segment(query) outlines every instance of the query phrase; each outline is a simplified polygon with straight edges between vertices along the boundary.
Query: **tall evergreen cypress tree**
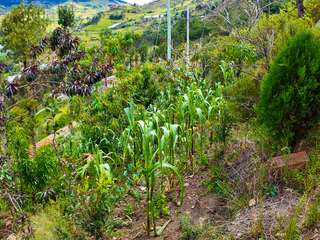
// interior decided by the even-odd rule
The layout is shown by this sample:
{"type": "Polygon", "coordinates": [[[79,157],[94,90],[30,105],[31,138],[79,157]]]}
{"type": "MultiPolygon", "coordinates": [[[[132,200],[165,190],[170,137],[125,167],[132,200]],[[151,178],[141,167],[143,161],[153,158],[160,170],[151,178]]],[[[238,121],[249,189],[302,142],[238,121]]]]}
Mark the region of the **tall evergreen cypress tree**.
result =
{"type": "Polygon", "coordinates": [[[265,77],[262,83],[261,87],[259,103],[257,108],[258,118],[259,122],[272,133],[276,141],[286,140],[290,146],[294,148],[319,119],[320,115],[320,43],[316,40],[310,31],[304,31],[297,34],[294,38],[290,40],[282,51],[277,56],[269,73],[265,77]]]}

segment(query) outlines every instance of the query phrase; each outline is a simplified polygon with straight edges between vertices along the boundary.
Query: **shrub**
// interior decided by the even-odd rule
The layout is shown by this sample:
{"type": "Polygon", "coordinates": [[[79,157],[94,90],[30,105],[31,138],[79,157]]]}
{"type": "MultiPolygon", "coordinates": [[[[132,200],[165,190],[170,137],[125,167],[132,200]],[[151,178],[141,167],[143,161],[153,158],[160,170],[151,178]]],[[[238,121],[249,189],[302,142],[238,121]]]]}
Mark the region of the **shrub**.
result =
{"type": "Polygon", "coordinates": [[[233,115],[235,115],[239,121],[246,121],[250,118],[256,115],[254,110],[254,106],[258,103],[259,95],[259,85],[251,76],[246,75],[242,77],[237,79],[236,78],[234,84],[224,88],[223,93],[228,102],[233,115]]]}
{"type": "Polygon", "coordinates": [[[55,122],[55,127],[58,129],[62,128],[66,126],[71,123],[70,117],[68,113],[62,113],[61,115],[57,116],[57,120],[55,122]]]}
{"type": "Polygon", "coordinates": [[[261,86],[259,103],[257,109],[259,123],[264,127],[270,131],[276,141],[284,140],[292,147],[296,147],[301,140],[310,128],[312,128],[319,118],[320,101],[319,103],[320,89],[320,43],[316,41],[311,32],[307,31],[302,31],[289,41],[280,53],[276,57],[269,73],[264,77],[261,86]]]}

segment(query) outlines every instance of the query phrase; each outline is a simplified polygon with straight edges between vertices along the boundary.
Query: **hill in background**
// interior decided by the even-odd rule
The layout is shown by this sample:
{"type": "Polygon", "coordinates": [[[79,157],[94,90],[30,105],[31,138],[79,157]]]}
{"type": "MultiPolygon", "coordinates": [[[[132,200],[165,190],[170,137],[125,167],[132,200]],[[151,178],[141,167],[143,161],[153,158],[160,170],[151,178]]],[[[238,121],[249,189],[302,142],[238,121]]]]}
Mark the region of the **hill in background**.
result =
{"type": "MultiPolygon", "coordinates": [[[[99,4],[102,6],[108,6],[116,4],[128,4],[128,3],[122,0],[74,0],[73,3],[79,4],[84,6],[93,4],[94,5],[99,4]]],[[[37,1],[31,0],[25,0],[24,3],[28,4],[32,2],[37,4],[42,5],[44,4],[48,8],[52,7],[56,5],[68,2],[68,0],[35,0],[37,1]]],[[[0,7],[2,4],[2,9],[6,8],[10,8],[15,5],[19,5],[22,1],[23,0],[1,0],[0,7]]]]}

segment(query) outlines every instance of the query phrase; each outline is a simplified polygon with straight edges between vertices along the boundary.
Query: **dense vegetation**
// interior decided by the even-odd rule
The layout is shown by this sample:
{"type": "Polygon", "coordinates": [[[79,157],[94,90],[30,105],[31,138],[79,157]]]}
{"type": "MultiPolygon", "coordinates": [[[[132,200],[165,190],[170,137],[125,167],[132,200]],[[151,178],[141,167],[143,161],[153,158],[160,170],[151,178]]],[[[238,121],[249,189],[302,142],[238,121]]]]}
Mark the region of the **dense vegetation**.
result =
{"type": "MultiPolygon", "coordinates": [[[[180,13],[172,29],[173,39],[173,59],[166,59],[166,31],[147,29],[141,36],[130,31],[118,32],[105,28],[100,31],[99,44],[90,45],[73,34],[70,28],[74,27],[74,8],[58,7],[60,27],[48,30],[48,20],[42,7],[21,4],[3,16],[0,31],[0,40],[9,56],[0,65],[0,125],[1,129],[0,150],[0,237],[6,238],[10,235],[26,239],[118,239],[122,237],[147,239],[153,235],[157,238],[188,239],[305,239],[317,229],[320,217],[318,185],[320,172],[319,141],[319,118],[320,28],[314,27],[319,15],[320,2],[313,0],[304,0],[305,11],[300,18],[294,1],[284,1],[269,8],[267,1],[260,4],[245,0],[233,3],[232,7],[224,8],[224,3],[202,6],[197,10],[215,11],[215,17],[209,20],[196,18],[191,21],[190,38],[193,42],[187,62],[184,42],[186,15],[180,13]],[[269,162],[275,157],[283,155],[286,160],[291,153],[307,150],[309,162],[303,170],[283,167],[282,171],[274,172],[269,162]],[[28,16],[21,22],[19,16],[28,16]],[[16,78],[6,78],[14,73],[16,78]]],[[[94,19],[98,23],[106,13],[99,12],[94,19]]]]}

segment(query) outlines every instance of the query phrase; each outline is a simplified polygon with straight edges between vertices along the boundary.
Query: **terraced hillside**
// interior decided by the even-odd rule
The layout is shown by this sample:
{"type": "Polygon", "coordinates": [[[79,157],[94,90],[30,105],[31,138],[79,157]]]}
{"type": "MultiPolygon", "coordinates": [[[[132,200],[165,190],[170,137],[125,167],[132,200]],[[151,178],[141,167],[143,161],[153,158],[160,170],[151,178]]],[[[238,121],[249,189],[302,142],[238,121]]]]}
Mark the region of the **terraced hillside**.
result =
{"type": "MultiPolygon", "coordinates": [[[[119,5],[103,12],[102,16],[98,23],[89,25],[83,28],[82,32],[78,32],[81,38],[90,43],[98,43],[100,39],[99,34],[102,30],[111,27],[114,33],[127,30],[141,34],[146,31],[150,33],[161,31],[166,31],[166,18],[167,10],[165,0],[156,0],[141,6],[123,5],[119,5]],[[116,15],[117,16],[122,15],[121,19],[113,19],[111,18],[116,15]],[[118,24],[115,28],[111,26],[118,24]]],[[[190,9],[190,13],[193,17],[206,16],[205,20],[211,17],[214,13],[206,10],[209,3],[204,2],[200,3],[196,0],[178,1],[171,1],[171,8],[172,24],[174,25],[178,22],[189,5],[190,9]]],[[[214,4],[222,5],[221,1],[218,1],[214,4]]]]}
{"type": "MultiPolygon", "coordinates": [[[[82,4],[86,5],[87,3],[88,5],[95,4],[105,4],[109,5],[122,3],[120,4],[126,4],[128,3],[122,0],[93,0],[95,1],[87,0],[75,0],[74,3],[82,4]]],[[[24,0],[24,3],[28,4],[32,2],[35,3],[40,4],[44,4],[48,7],[50,7],[67,2],[67,0],[24,0]]],[[[0,5],[5,6],[3,7],[9,8],[15,5],[21,4],[22,0],[1,0],[1,1],[0,5]]]]}

